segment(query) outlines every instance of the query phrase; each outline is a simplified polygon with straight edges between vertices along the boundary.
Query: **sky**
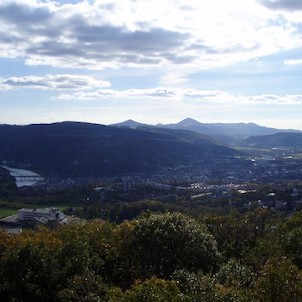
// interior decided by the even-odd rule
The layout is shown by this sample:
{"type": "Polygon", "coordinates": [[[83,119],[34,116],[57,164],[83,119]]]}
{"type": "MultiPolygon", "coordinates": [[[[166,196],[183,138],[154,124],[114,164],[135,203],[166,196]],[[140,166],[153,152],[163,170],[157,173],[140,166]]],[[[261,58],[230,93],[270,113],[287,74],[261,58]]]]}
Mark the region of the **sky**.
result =
{"type": "Polygon", "coordinates": [[[252,122],[264,126],[287,129],[302,129],[302,0],[76,0],[0,0],[0,124],[17,124],[48,123],[64,121],[79,121],[103,124],[111,124],[130,119],[149,124],[174,123],[189,117],[204,123],[221,122],[225,123],[252,122]]]}

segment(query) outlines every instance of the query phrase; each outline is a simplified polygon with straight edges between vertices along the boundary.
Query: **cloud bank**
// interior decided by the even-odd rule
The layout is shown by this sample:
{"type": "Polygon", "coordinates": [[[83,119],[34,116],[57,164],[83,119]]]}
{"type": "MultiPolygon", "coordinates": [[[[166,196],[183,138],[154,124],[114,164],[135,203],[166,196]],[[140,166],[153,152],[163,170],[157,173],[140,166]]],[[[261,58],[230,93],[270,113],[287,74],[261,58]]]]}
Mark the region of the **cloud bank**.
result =
{"type": "MultiPolygon", "coordinates": [[[[176,0],[159,1],[159,0],[87,1],[70,4],[52,1],[24,0],[8,0],[0,2],[0,58],[21,58],[28,66],[44,65],[65,68],[77,68],[96,69],[132,67],[154,68],[160,66],[172,66],[179,65],[199,69],[205,69],[228,65],[275,53],[282,50],[295,48],[302,45],[301,35],[296,24],[269,13],[255,0],[247,1],[225,0],[200,1],[194,0],[187,2],[176,0]]],[[[299,1],[260,1],[268,7],[275,6],[300,7],[299,1]]]]}
{"type": "Polygon", "coordinates": [[[91,100],[114,99],[122,100],[131,99],[143,101],[147,99],[160,100],[167,100],[178,101],[187,100],[203,102],[234,104],[269,104],[271,105],[276,104],[281,105],[298,104],[302,104],[302,95],[290,95],[280,96],[272,94],[254,95],[250,96],[234,95],[224,91],[216,90],[181,89],[175,89],[155,88],[153,89],[132,89],[124,90],[102,89],[92,92],[78,92],[71,94],[61,94],[56,97],[57,100],[72,100],[87,101],[91,100]]]}
{"type": "Polygon", "coordinates": [[[0,78],[0,90],[6,90],[14,88],[28,88],[50,90],[85,90],[94,88],[109,87],[110,83],[107,81],[95,80],[97,79],[87,76],[79,75],[61,74],[51,75],[49,74],[42,77],[40,76],[28,76],[20,77],[0,78]]]}

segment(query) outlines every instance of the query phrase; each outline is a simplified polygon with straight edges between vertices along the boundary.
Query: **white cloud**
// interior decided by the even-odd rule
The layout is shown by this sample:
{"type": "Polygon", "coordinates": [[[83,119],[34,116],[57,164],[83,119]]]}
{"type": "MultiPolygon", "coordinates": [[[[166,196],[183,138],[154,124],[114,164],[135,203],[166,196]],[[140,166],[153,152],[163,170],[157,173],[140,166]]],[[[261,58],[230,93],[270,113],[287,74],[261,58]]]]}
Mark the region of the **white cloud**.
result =
{"type": "Polygon", "coordinates": [[[186,100],[224,104],[276,104],[281,105],[298,104],[302,104],[302,95],[290,95],[280,96],[272,94],[254,95],[250,96],[234,95],[224,91],[216,90],[181,89],[161,88],[155,88],[153,89],[134,89],[122,90],[102,89],[92,92],[77,92],[73,94],[61,94],[54,98],[60,100],[89,100],[116,99],[121,100],[128,99],[126,100],[133,99],[143,101],[147,99],[179,101],[186,100]]]}
{"type": "Polygon", "coordinates": [[[244,101],[251,103],[267,104],[274,105],[287,105],[298,104],[302,104],[302,95],[287,95],[281,96],[270,94],[267,94],[263,95],[250,96],[244,101]]]}
{"type": "MultiPolygon", "coordinates": [[[[279,51],[302,46],[301,35],[297,24],[302,23],[298,18],[293,22],[284,14],[281,19],[280,14],[268,9],[255,0],[243,1],[232,0],[192,1],[176,0],[135,0],[112,1],[106,0],[84,1],[74,4],[60,4],[60,1],[35,1],[8,0],[0,2],[0,57],[21,58],[29,65],[48,65],[57,67],[98,69],[128,67],[168,67],[181,65],[185,68],[205,69],[227,65],[275,53],[279,51]]],[[[171,75],[168,81],[184,80],[180,78],[171,79],[171,75]]]]}
{"type": "Polygon", "coordinates": [[[140,99],[144,98],[151,99],[165,99],[167,98],[175,100],[186,99],[218,100],[222,99],[225,100],[230,98],[230,95],[224,92],[220,91],[205,91],[193,89],[182,89],[160,88],[155,88],[153,89],[130,89],[121,91],[117,90],[105,89],[101,89],[94,92],[77,92],[73,94],[61,94],[55,98],[61,100],[94,100],[107,98],[130,99],[140,99]]]}
{"type": "Polygon", "coordinates": [[[188,74],[183,72],[184,71],[168,71],[167,73],[160,78],[160,83],[161,85],[171,87],[176,86],[176,87],[183,84],[188,82],[189,81],[188,76],[188,74]]]}
{"type": "Polygon", "coordinates": [[[302,65],[302,59],[286,59],[288,60],[284,60],[284,64],[287,65],[291,66],[294,65],[302,65]]]}
{"type": "Polygon", "coordinates": [[[28,76],[20,77],[0,78],[0,90],[15,88],[30,88],[39,89],[62,90],[85,90],[95,88],[109,87],[110,83],[107,81],[96,80],[96,79],[88,76],[80,75],[63,74],[59,74],[53,75],[49,74],[42,77],[40,76],[28,76]]]}

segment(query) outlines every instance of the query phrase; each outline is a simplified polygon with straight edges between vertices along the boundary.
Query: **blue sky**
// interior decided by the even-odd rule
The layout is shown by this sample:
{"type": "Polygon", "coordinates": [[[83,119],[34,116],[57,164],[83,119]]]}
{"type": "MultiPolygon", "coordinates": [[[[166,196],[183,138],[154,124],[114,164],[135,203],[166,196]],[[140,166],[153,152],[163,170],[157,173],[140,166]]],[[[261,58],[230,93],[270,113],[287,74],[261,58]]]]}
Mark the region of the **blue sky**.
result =
{"type": "Polygon", "coordinates": [[[131,119],[150,124],[177,122],[189,116],[201,122],[253,122],[270,127],[301,129],[302,97],[302,1],[298,0],[164,0],[88,0],[84,1],[20,0],[0,0],[0,123],[15,124],[46,123],[70,120],[109,124],[131,119]]]}

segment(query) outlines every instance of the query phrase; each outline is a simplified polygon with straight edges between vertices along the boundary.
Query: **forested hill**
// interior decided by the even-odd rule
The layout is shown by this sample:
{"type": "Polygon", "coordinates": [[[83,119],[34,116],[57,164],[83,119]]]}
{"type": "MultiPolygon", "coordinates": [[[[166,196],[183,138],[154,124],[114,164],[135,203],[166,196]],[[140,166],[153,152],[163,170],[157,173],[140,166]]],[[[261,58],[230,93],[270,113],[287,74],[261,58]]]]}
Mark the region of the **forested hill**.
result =
{"type": "Polygon", "coordinates": [[[185,130],[164,129],[147,127],[134,129],[75,122],[65,122],[50,124],[41,124],[21,126],[0,125],[0,160],[12,161],[24,164],[30,164],[34,168],[46,174],[51,173],[68,176],[90,176],[115,175],[122,173],[152,171],[164,167],[190,163],[201,159],[206,160],[236,155],[237,151],[215,143],[209,138],[200,134],[185,130]]]}
{"type": "Polygon", "coordinates": [[[248,138],[243,141],[242,142],[243,145],[261,148],[288,148],[293,150],[298,149],[298,150],[302,150],[302,133],[276,133],[278,134],[259,136],[253,136],[248,138]]]}

